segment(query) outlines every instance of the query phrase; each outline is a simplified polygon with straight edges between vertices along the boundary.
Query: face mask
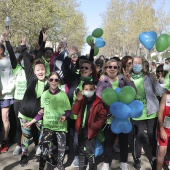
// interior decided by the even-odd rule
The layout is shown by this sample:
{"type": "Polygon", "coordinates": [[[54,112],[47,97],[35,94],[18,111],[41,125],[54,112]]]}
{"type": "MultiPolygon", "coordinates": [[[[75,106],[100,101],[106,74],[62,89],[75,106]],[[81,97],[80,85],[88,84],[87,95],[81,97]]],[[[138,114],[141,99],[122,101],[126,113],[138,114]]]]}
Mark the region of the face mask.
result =
{"type": "Polygon", "coordinates": [[[84,95],[88,98],[92,97],[94,95],[94,91],[84,91],[84,95]]]}
{"type": "Polygon", "coordinates": [[[18,59],[20,55],[21,54],[17,52],[16,54],[15,52],[15,56],[17,60],[18,59]]]}
{"type": "Polygon", "coordinates": [[[142,65],[140,64],[135,64],[134,66],[133,64],[133,69],[134,73],[140,73],[142,70],[142,65]]]}
{"type": "Polygon", "coordinates": [[[163,69],[163,70],[168,71],[170,70],[170,66],[168,64],[164,64],[163,69]]]}

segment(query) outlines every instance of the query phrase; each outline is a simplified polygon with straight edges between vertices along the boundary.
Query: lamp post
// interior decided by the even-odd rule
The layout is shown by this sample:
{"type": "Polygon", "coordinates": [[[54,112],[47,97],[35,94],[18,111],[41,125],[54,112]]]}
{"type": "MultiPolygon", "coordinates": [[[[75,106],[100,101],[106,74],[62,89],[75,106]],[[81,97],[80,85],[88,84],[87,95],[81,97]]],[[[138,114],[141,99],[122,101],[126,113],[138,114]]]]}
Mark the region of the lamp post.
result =
{"type": "Polygon", "coordinates": [[[140,53],[140,57],[142,53],[142,48],[143,46],[140,42],[139,47],[140,52],[139,50],[140,53]]]}
{"type": "Polygon", "coordinates": [[[5,22],[6,29],[9,29],[10,25],[11,22],[10,17],[7,16],[4,22],[5,22]]]}

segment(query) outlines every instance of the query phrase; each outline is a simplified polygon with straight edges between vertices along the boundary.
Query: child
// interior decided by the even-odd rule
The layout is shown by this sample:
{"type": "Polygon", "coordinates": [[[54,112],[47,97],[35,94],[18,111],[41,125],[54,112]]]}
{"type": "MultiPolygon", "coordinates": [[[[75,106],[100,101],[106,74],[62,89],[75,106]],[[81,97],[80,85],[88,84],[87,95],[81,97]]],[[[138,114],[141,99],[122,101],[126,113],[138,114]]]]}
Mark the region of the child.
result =
{"type": "Polygon", "coordinates": [[[95,93],[95,85],[93,82],[89,81],[85,81],[82,86],[83,90],[78,92],[75,102],[72,108],[72,112],[78,116],[76,120],[76,125],[75,125],[77,133],[78,133],[79,156],[79,168],[80,170],[84,169],[85,164],[84,166],[85,156],[86,156],[89,162],[89,170],[97,170],[97,165],[95,165],[94,150],[96,136],[101,128],[104,124],[107,118],[107,114],[102,102],[102,101],[95,93]]]}
{"type": "Polygon", "coordinates": [[[167,146],[169,141],[170,133],[170,114],[169,116],[170,108],[170,92],[166,92],[168,93],[164,93],[161,100],[159,112],[158,117],[159,124],[158,131],[158,142],[159,148],[158,152],[157,165],[157,170],[162,170],[164,158],[167,152],[167,146]]]}
{"type": "Polygon", "coordinates": [[[60,79],[60,78],[58,74],[59,73],[53,72],[49,75],[48,81],[49,85],[49,90],[47,90],[42,94],[41,99],[41,108],[42,108],[38,113],[36,117],[30,122],[26,123],[24,127],[32,126],[31,125],[39,120],[43,117],[42,127],[43,131],[42,140],[42,151],[40,157],[39,170],[43,170],[45,166],[46,161],[49,157],[50,156],[51,158],[51,151],[50,151],[53,138],[53,134],[55,134],[57,138],[58,148],[58,161],[57,168],[60,170],[65,170],[63,163],[64,156],[66,143],[67,121],[66,119],[70,116],[71,110],[71,108],[69,100],[65,92],[61,91],[58,87],[58,86],[60,79]]]}

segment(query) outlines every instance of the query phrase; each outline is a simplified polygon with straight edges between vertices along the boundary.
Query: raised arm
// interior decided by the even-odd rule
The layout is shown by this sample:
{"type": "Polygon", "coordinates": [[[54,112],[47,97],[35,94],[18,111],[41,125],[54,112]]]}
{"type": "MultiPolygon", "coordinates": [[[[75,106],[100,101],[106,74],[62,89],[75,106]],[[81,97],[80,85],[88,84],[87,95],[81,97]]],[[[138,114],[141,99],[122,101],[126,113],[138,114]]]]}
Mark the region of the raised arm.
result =
{"type": "Polygon", "coordinates": [[[6,45],[7,50],[8,50],[11,63],[12,67],[12,69],[15,69],[17,66],[17,60],[14,53],[13,49],[9,41],[8,37],[10,33],[10,31],[9,30],[5,30],[7,31],[3,33],[4,38],[6,45]]]}

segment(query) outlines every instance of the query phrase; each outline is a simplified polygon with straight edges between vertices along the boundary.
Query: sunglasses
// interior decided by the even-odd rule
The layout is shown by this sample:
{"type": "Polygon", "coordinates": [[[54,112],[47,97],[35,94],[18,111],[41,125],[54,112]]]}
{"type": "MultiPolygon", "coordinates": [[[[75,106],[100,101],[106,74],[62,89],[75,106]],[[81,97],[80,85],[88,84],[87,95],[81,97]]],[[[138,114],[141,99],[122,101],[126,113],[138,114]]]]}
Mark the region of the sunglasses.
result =
{"type": "Polygon", "coordinates": [[[82,66],[79,68],[81,69],[84,70],[82,69],[88,70],[90,68],[82,66]]]}
{"type": "Polygon", "coordinates": [[[110,69],[114,68],[112,69],[118,69],[118,67],[116,66],[106,66],[106,68],[110,69]]]}
{"type": "Polygon", "coordinates": [[[55,79],[51,78],[48,80],[51,82],[56,81],[54,82],[59,82],[59,79],[55,79]]]}

